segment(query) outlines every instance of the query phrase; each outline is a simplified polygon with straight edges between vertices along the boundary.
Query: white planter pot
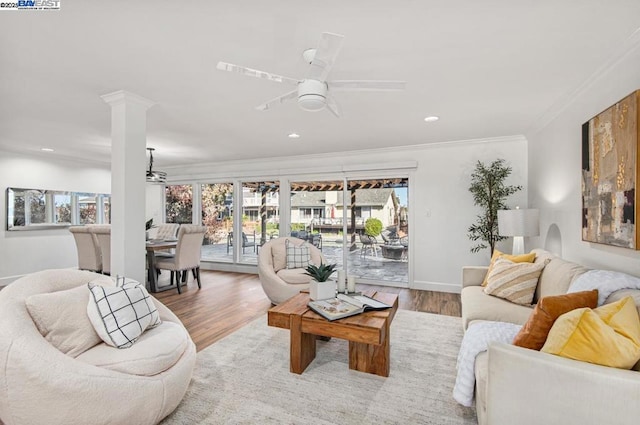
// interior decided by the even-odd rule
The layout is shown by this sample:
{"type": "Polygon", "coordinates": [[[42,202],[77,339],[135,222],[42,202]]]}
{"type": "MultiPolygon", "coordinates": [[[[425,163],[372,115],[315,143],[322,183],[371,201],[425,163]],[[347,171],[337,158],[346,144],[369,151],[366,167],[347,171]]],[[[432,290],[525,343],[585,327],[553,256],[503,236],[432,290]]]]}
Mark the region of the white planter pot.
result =
{"type": "Polygon", "coordinates": [[[336,282],[331,280],[324,282],[319,282],[312,280],[310,284],[310,300],[320,300],[325,299],[334,298],[336,294],[336,282]]]}

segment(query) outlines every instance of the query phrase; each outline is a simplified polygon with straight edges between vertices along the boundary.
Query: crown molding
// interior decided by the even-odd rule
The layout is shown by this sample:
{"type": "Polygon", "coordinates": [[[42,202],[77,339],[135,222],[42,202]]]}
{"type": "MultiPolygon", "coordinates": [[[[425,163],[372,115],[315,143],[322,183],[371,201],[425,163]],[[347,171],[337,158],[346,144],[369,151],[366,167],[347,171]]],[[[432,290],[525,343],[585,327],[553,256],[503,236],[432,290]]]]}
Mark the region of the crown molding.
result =
{"type": "MultiPolygon", "coordinates": [[[[517,142],[526,141],[525,135],[511,135],[477,139],[467,139],[420,144],[399,146],[380,148],[313,154],[286,156],[264,157],[252,159],[218,162],[206,162],[189,164],[188,167],[193,168],[205,167],[209,168],[218,166],[222,164],[241,167],[245,167],[257,164],[262,164],[266,161],[316,160],[320,160],[335,159],[337,153],[342,157],[359,157],[365,154],[378,154],[395,153],[405,151],[427,150],[449,146],[484,144],[489,143],[494,143],[517,142]]],[[[162,166],[165,171],[184,169],[187,165],[162,166]]],[[[350,166],[334,166],[336,171],[344,171],[350,166]]]]}
{"type": "Polygon", "coordinates": [[[110,169],[110,157],[107,157],[107,160],[89,159],[76,157],[68,155],[60,154],[57,152],[49,152],[45,153],[35,149],[27,151],[20,149],[13,149],[5,147],[0,147],[0,152],[5,152],[27,158],[36,158],[48,161],[65,161],[89,165],[96,166],[99,168],[110,169]]]}
{"type": "Polygon", "coordinates": [[[618,45],[618,46],[604,63],[593,73],[585,80],[574,89],[561,97],[545,112],[544,112],[524,134],[531,134],[536,133],[542,130],[554,120],[583,94],[610,72],[621,62],[629,56],[640,49],[640,28],[638,28],[623,42],[618,45]]]}

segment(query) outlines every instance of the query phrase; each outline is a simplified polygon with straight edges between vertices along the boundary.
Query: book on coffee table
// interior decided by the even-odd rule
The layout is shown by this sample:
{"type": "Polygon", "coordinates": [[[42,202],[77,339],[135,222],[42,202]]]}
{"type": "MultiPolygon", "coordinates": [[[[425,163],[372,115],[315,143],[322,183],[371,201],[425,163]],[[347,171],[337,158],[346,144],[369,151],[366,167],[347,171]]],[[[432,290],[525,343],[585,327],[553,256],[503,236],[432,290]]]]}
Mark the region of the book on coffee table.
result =
{"type": "Polygon", "coordinates": [[[381,310],[391,308],[391,306],[364,295],[352,295],[338,294],[336,298],[321,300],[311,301],[307,304],[309,308],[331,321],[355,315],[372,310],[381,310]]]}

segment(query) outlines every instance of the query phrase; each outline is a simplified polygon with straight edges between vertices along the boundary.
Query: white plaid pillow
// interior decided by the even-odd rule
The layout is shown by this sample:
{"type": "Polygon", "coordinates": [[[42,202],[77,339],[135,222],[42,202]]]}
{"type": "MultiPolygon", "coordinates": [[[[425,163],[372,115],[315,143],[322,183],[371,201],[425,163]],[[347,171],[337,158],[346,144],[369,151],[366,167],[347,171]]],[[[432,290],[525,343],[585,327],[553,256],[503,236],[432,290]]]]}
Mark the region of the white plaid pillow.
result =
{"type": "Polygon", "coordinates": [[[105,287],[89,282],[88,287],[91,294],[87,308],[87,313],[94,328],[100,337],[106,344],[119,348],[129,348],[147,328],[151,328],[161,323],[158,312],[151,298],[143,285],[135,281],[130,281],[116,287],[105,287]]]}
{"type": "Polygon", "coordinates": [[[309,246],[306,242],[299,246],[294,245],[288,238],[285,242],[286,250],[286,269],[305,268],[310,265],[311,262],[309,246]]]}

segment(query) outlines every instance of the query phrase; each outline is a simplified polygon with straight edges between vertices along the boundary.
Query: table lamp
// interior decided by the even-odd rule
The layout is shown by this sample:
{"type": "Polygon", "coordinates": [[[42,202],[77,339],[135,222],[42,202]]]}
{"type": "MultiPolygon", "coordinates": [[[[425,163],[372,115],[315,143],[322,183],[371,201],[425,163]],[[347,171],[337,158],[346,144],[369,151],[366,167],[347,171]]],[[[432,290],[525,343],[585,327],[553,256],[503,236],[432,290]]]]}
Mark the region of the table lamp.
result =
{"type": "Polygon", "coordinates": [[[518,255],[524,254],[524,237],[539,235],[539,210],[535,209],[520,209],[517,207],[513,210],[498,210],[498,227],[500,236],[513,236],[513,244],[512,255],[518,255]]]}

